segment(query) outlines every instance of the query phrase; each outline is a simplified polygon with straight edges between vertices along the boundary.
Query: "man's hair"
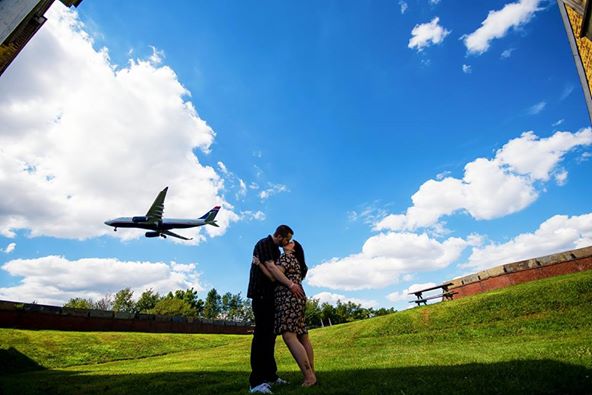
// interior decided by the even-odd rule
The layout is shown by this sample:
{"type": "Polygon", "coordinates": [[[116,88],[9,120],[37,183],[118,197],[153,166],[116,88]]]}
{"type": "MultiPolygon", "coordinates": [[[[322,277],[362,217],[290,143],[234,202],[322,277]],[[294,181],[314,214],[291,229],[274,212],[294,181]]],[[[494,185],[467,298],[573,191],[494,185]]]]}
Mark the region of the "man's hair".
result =
{"type": "Polygon", "coordinates": [[[282,225],[278,226],[274,234],[274,236],[288,237],[288,234],[294,234],[293,230],[288,226],[286,225],[282,225]]]}

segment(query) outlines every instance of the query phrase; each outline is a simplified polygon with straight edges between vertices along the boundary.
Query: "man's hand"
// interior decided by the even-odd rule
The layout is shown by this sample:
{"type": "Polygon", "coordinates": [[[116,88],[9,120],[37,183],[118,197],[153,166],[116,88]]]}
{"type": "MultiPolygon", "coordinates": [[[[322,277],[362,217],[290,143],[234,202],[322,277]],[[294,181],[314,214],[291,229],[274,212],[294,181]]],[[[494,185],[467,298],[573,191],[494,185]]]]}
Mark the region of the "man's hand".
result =
{"type": "Polygon", "coordinates": [[[260,261],[258,257],[257,256],[253,256],[252,259],[252,264],[258,266],[260,263],[260,261]]]}
{"type": "Polygon", "coordinates": [[[297,298],[301,298],[303,299],[305,298],[305,294],[303,288],[299,284],[292,282],[289,287],[289,288],[293,295],[297,297],[297,298]]]}

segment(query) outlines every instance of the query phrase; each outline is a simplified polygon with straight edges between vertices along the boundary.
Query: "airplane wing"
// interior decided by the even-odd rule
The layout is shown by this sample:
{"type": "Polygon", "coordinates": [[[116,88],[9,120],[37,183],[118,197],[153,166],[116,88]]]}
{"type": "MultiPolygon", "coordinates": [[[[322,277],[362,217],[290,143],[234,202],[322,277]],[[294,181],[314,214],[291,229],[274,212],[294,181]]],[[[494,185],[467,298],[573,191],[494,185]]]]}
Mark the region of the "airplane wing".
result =
{"type": "Polygon", "coordinates": [[[162,217],[164,209],[164,202],[168,188],[167,187],[161,191],[158,195],[150,208],[145,216],[148,218],[148,222],[152,222],[156,223],[162,220],[162,217]]]}
{"type": "Polygon", "coordinates": [[[181,236],[170,231],[167,230],[160,232],[167,235],[185,240],[192,240],[192,238],[187,238],[183,236],[181,236]]]}

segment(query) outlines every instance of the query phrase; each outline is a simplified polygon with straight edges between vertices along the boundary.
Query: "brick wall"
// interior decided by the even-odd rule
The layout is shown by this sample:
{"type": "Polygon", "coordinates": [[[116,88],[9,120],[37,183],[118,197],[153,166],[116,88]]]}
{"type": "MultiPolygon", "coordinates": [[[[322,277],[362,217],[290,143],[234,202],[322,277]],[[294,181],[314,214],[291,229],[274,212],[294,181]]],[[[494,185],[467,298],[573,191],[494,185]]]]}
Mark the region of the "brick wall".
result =
{"type": "Polygon", "coordinates": [[[7,301],[0,301],[0,327],[19,329],[81,331],[116,331],[186,333],[239,334],[247,334],[252,332],[253,327],[246,323],[221,320],[212,320],[184,317],[176,317],[145,314],[135,314],[109,311],[76,309],[34,304],[26,304],[7,301]]]}
{"type": "Polygon", "coordinates": [[[495,267],[484,271],[460,278],[448,281],[452,283],[448,290],[458,292],[453,296],[456,299],[475,294],[535,280],[575,272],[592,269],[592,247],[579,248],[581,249],[572,250],[550,255],[507,264],[495,267]]]}

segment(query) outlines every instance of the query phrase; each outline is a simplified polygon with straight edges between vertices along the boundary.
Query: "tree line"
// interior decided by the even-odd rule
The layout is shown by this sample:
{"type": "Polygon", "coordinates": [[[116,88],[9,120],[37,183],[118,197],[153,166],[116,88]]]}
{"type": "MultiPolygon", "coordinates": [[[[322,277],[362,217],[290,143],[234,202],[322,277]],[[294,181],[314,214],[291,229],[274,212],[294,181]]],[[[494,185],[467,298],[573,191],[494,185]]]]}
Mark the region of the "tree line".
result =
{"type": "Polygon", "coordinates": [[[318,299],[309,298],[306,305],[305,314],[306,324],[308,328],[338,324],[380,316],[396,312],[395,308],[382,308],[376,309],[363,307],[359,304],[354,303],[350,301],[344,303],[338,300],[335,306],[326,302],[320,303],[318,299]]]}
{"type": "MultiPolygon", "coordinates": [[[[192,317],[210,319],[222,319],[252,323],[254,319],[250,300],[242,297],[240,291],[237,295],[227,292],[221,296],[214,287],[207,294],[205,300],[200,298],[197,291],[192,288],[185,290],[172,291],[165,295],[161,295],[151,289],[146,290],[135,300],[134,293],[130,288],[124,288],[113,295],[109,294],[98,300],[79,298],[72,298],[63,306],[74,308],[108,310],[125,312],[192,317]]],[[[308,298],[306,305],[305,318],[307,327],[311,328],[348,322],[370,318],[395,312],[394,308],[382,308],[376,309],[363,307],[358,303],[337,301],[335,306],[327,302],[322,303],[317,299],[308,298]]]]}
{"type": "Polygon", "coordinates": [[[211,289],[204,300],[199,298],[197,290],[192,289],[172,291],[165,295],[161,295],[151,289],[146,290],[134,301],[134,291],[128,288],[117,291],[114,295],[108,294],[96,301],[89,298],[72,298],[63,306],[74,308],[109,310],[121,312],[179,316],[213,319],[222,319],[234,321],[252,322],[254,318],[249,300],[241,296],[240,292],[237,294],[227,293],[220,295],[215,288],[211,289]]]}

